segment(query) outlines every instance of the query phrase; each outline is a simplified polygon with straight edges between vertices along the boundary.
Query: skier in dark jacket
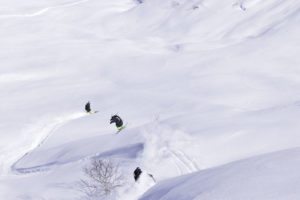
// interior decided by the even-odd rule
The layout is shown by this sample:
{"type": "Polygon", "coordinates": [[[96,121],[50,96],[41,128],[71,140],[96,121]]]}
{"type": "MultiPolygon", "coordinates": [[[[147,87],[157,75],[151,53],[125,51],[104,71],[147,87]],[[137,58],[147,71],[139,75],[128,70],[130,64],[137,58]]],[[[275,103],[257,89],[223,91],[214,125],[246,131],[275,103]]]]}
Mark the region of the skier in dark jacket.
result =
{"type": "Polygon", "coordinates": [[[96,113],[99,111],[92,111],[91,107],[90,106],[90,102],[87,102],[85,106],[85,108],[86,112],[90,114],[96,113]]]}
{"type": "Polygon", "coordinates": [[[85,106],[85,109],[87,113],[92,114],[93,113],[90,107],[90,102],[87,102],[85,106]]]}
{"type": "Polygon", "coordinates": [[[115,123],[118,130],[122,130],[120,129],[124,128],[122,119],[117,115],[113,115],[110,120],[110,124],[115,123]]]}
{"type": "Polygon", "coordinates": [[[156,183],[156,181],[153,175],[148,173],[144,171],[144,173],[138,166],[134,171],[133,173],[135,181],[137,182],[143,173],[145,175],[144,177],[144,181],[148,182],[149,184],[149,179],[150,180],[153,180],[151,181],[150,182],[151,183],[156,183]],[[148,178],[150,177],[150,179],[148,178]]]}
{"type": "Polygon", "coordinates": [[[138,167],[134,170],[134,174],[133,172],[135,181],[137,181],[141,174],[142,174],[142,170],[138,167]]]}

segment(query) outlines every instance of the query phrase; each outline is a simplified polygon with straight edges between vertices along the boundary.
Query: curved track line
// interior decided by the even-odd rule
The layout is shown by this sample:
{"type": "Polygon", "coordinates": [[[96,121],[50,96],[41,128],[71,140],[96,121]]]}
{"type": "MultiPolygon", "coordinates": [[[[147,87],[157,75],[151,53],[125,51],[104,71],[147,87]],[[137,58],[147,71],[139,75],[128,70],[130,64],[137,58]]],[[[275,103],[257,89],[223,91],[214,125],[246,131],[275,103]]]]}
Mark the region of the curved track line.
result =
{"type": "Polygon", "coordinates": [[[18,162],[37,148],[41,146],[58,128],[62,126],[66,123],[72,120],[77,119],[86,115],[85,113],[75,113],[73,114],[57,118],[52,121],[52,123],[47,123],[46,125],[40,126],[33,126],[30,130],[29,128],[29,132],[35,132],[42,133],[40,132],[44,133],[40,135],[36,141],[32,142],[30,146],[25,147],[23,152],[25,152],[14,162],[13,163],[10,168],[12,172],[16,172],[15,167],[18,162]]]}
{"type": "MultiPolygon", "coordinates": [[[[11,168],[15,173],[24,174],[36,173],[40,172],[47,171],[57,166],[61,166],[63,165],[70,164],[78,162],[82,162],[89,159],[93,159],[109,157],[114,156],[124,155],[129,158],[133,157],[137,157],[140,151],[141,152],[144,148],[144,144],[142,143],[137,143],[132,145],[123,147],[116,149],[107,151],[100,153],[95,154],[97,155],[84,155],[75,157],[68,160],[62,161],[54,161],[39,165],[30,167],[15,167],[22,158],[16,162],[15,162],[11,168]]],[[[23,156],[23,157],[27,155],[27,154],[23,156]]]]}
{"type": "Polygon", "coordinates": [[[198,168],[197,163],[187,156],[183,151],[177,150],[170,150],[169,148],[169,151],[172,156],[176,161],[177,159],[177,163],[175,162],[177,166],[180,170],[180,172],[184,175],[186,171],[189,172],[189,173],[194,172],[199,170],[199,166],[198,168]],[[182,166],[187,170],[185,171],[183,171],[181,166],[182,166]]]}
{"type": "Polygon", "coordinates": [[[175,159],[173,160],[179,170],[181,174],[182,175],[186,173],[186,171],[190,172],[190,170],[188,166],[186,166],[186,165],[174,152],[170,151],[171,156],[175,159]]]}
{"type": "Polygon", "coordinates": [[[42,9],[33,13],[25,14],[21,14],[5,15],[0,15],[0,19],[15,18],[23,18],[39,16],[44,14],[50,10],[58,8],[69,7],[71,7],[88,1],[90,0],[82,0],[80,1],[74,2],[60,5],[56,6],[53,6],[45,8],[42,9]]]}
{"type": "Polygon", "coordinates": [[[184,163],[185,161],[185,164],[189,166],[189,167],[192,172],[200,170],[199,169],[199,167],[198,167],[196,162],[192,160],[189,156],[184,153],[183,151],[178,150],[174,153],[177,153],[182,160],[184,163]]]}

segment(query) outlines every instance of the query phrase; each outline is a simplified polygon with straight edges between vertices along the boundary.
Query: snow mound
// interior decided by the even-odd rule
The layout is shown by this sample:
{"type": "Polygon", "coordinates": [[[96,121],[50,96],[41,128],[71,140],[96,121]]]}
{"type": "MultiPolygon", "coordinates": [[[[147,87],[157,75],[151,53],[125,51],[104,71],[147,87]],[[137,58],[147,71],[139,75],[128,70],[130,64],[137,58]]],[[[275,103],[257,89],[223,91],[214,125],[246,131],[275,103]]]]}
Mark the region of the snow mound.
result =
{"type": "Polygon", "coordinates": [[[159,183],[143,195],[139,200],[212,200],[242,200],[250,199],[261,200],[293,200],[298,199],[300,192],[299,186],[300,184],[300,174],[299,170],[300,164],[300,148],[296,148],[254,157],[244,160],[231,163],[218,167],[194,173],[171,179],[159,183]]]}

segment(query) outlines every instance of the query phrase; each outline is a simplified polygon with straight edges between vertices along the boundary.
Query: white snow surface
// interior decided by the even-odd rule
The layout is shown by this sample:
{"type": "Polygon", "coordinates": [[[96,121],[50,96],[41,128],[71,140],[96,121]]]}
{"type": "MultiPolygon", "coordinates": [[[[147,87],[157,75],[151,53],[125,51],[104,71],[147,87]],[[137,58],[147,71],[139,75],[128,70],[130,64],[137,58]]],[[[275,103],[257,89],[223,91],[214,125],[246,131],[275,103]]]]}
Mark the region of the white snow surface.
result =
{"type": "Polygon", "coordinates": [[[91,159],[108,158],[118,162],[127,183],[107,200],[216,200],[220,199],[237,200],[300,200],[300,91],[300,25],[300,0],[294,0],[123,0],[2,0],[0,6],[0,137],[0,199],[11,200],[65,200],[86,199],[77,184],[84,176],[82,169],[90,163],[91,159]],[[118,113],[128,126],[117,135],[116,129],[109,121],[111,115],[118,113]],[[146,173],[153,174],[157,183],[142,177],[139,182],[134,182],[133,171],[138,166],[146,173]],[[85,113],[84,106],[87,101],[91,102],[92,109],[100,112],[91,115],[85,113]]]}

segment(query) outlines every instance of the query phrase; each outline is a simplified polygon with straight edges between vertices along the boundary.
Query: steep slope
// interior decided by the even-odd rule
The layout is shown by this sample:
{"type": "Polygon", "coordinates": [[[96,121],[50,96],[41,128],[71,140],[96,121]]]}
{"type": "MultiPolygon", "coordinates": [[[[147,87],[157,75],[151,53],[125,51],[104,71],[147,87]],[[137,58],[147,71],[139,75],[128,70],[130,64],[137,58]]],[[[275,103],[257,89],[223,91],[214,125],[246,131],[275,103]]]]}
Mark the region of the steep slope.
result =
{"type": "MultiPolygon", "coordinates": [[[[0,116],[1,139],[0,144],[0,198],[11,200],[20,199],[75,199],[81,195],[76,189],[76,182],[82,178],[82,168],[93,158],[111,157],[120,163],[128,184],[118,192],[116,199],[128,200],[137,199],[149,186],[139,186],[133,182],[132,171],[138,166],[154,175],[158,182],[171,178],[225,164],[235,169],[234,161],[262,154],[300,146],[298,117],[300,113],[298,89],[300,85],[298,52],[300,51],[299,28],[300,16],[300,3],[295,0],[273,0],[269,1],[257,0],[234,1],[230,0],[183,0],[171,1],[147,0],[138,2],[129,0],[103,1],[90,0],[84,1],[22,1],[7,1],[0,9],[0,55],[2,62],[0,73],[0,111],[5,114],[0,116]],[[109,117],[117,112],[129,124],[121,135],[114,135],[115,127],[109,124],[109,117]],[[83,105],[90,100],[94,109],[100,112],[94,115],[87,115],[83,110],[83,105]]],[[[159,187],[147,193],[144,199],[156,194],[159,187]]],[[[245,167],[237,168],[242,176],[247,176],[245,167]]],[[[212,169],[210,177],[224,172],[212,169]]],[[[163,187],[177,190],[176,185],[167,184],[163,187]]],[[[197,178],[202,183],[203,171],[197,178]]],[[[211,184],[224,182],[212,179],[211,184]]],[[[251,160],[244,165],[255,166],[251,160]]],[[[291,190],[292,195],[298,195],[297,190],[291,190]]],[[[225,187],[216,194],[223,194],[225,187]]],[[[278,176],[270,170],[270,176],[278,176]]],[[[186,179],[180,177],[177,184],[186,179]]],[[[271,162],[281,162],[279,158],[271,162]]],[[[267,169],[258,173],[267,173],[267,169]]]]}

